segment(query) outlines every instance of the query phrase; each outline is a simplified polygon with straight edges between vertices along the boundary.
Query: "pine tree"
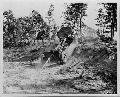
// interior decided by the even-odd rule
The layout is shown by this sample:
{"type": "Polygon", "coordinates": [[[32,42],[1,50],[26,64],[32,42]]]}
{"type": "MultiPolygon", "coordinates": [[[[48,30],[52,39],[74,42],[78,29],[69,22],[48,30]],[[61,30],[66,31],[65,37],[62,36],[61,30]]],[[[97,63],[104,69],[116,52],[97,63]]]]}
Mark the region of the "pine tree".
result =
{"type": "Polygon", "coordinates": [[[69,21],[72,21],[73,25],[73,28],[75,28],[77,24],[77,29],[79,32],[79,29],[81,34],[82,34],[81,30],[82,26],[82,21],[83,17],[87,16],[86,12],[87,8],[87,4],[83,3],[72,3],[69,5],[67,5],[67,9],[65,13],[65,19],[69,21]]]}

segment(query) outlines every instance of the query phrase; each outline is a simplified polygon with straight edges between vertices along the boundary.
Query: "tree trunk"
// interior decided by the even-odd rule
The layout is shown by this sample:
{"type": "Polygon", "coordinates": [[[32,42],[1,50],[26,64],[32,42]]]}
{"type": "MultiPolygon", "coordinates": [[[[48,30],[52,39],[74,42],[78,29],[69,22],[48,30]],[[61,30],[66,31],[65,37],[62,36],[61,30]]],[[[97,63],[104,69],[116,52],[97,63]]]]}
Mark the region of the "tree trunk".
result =
{"type": "Polygon", "coordinates": [[[44,47],[44,40],[42,38],[42,44],[44,47]]]}
{"type": "Polygon", "coordinates": [[[79,18],[80,22],[79,25],[80,23],[79,27],[80,25],[80,34],[83,39],[84,37],[84,36],[82,32],[82,18],[83,16],[81,11],[80,18],[79,16],[80,20],[79,18]]]}
{"type": "Polygon", "coordinates": [[[81,26],[82,28],[81,20],[81,16],[80,19],[80,33],[82,36],[81,26]]]}
{"type": "Polygon", "coordinates": [[[112,17],[111,22],[112,20],[111,25],[111,41],[113,41],[114,33],[114,21],[112,17]]]}

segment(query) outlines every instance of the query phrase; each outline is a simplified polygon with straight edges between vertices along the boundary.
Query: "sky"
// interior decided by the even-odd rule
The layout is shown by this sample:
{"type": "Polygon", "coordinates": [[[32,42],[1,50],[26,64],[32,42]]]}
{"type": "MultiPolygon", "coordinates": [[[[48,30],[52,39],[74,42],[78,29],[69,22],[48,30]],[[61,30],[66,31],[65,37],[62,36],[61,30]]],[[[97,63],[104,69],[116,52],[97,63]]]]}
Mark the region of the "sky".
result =
{"type": "MultiPolygon", "coordinates": [[[[31,10],[35,10],[39,12],[43,17],[43,18],[47,16],[47,12],[50,6],[50,4],[54,4],[54,18],[57,24],[60,25],[61,25],[62,21],[63,23],[62,13],[64,11],[65,7],[64,3],[67,3],[62,0],[36,0],[32,1],[34,0],[11,0],[7,1],[9,0],[4,0],[3,5],[3,11],[8,10],[9,10],[9,9],[13,11],[15,17],[19,17],[26,16],[31,15],[29,14],[33,11],[31,10]]],[[[92,2],[88,2],[88,7],[87,12],[86,12],[88,16],[84,18],[86,19],[84,20],[83,20],[86,25],[94,29],[98,29],[97,28],[95,25],[96,21],[94,20],[96,17],[97,11],[98,5],[97,7],[97,2],[94,1],[96,0],[91,1],[93,0],[90,1],[92,2]]],[[[72,1],[76,2],[73,0],[68,2],[74,2],[72,1]]]]}

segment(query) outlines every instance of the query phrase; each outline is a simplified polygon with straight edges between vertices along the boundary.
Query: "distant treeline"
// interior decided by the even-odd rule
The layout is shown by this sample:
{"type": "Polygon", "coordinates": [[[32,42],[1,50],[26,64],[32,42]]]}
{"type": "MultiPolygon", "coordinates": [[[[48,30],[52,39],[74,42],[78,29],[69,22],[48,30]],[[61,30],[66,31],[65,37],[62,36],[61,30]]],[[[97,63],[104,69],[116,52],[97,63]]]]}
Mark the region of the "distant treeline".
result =
{"type": "MultiPolygon", "coordinates": [[[[54,5],[51,4],[47,14],[46,18],[48,21],[48,23],[46,23],[40,13],[34,10],[33,10],[29,16],[22,17],[18,18],[14,17],[14,15],[12,11],[10,10],[3,12],[4,19],[3,20],[3,46],[4,48],[11,47],[20,47],[28,45],[30,45],[31,41],[34,41],[39,38],[37,37],[36,36],[39,32],[39,37],[40,40],[49,39],[54,39],[56,34],[59,28],[63,27],[61,23],[61,27],[58,27],[53,17],[54,5]]],[[[102,41],[103,40],[104,42],[108,41],[107,42],[113,41],[114,34],[117,30],[117,3],[101,3],[99,4],[103,6],[98,10],[98,14],[95,20],[97,21],[98,30],[96,32],[102,41]],[[106,38],[105,33],[110,33],[110,36],[106,38]],[[105,12],[104,10],[105,8],[105,12]]],[[[87,8],[88,5],[85,3],[69,3],[71,4],[66,4],[66,9],[64,13],[63,14],[64,20],[63,24],[67,23],[67,26],[71,27],[75,32],[83,34],[82,31],[83,22],[83,18],[87,16],[86,12],[87,8]]]]}
{"type": "Polygon", "coordinates": [[[26,17],[15,18],[12,11],[10,10],[8,11],[6,11],[2,14],[4,15],[3,26],[3,47],[13,47],[20,46],[29,45],[30,43],[30,41],[34,40],[36,37],[36,33],[41,32],[44,30],[44,33],[41,37],[41,39],[46,38],[47,38],[47,37],[49,33],[48,33],[50,29],[49,27],[43,19],[41,15],[36,11],[33,10],[31,15],[26,17]]]}

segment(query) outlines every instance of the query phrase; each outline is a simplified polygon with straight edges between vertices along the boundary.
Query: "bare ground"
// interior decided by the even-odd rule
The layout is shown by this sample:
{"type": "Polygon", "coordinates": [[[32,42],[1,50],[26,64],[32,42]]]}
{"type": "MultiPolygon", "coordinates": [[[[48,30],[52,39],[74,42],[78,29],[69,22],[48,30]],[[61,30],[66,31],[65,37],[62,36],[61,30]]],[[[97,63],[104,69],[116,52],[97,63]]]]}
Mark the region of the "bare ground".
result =
{"type": "Polygon", "coordinates": [[[116,64],[117,63],[113,62],[108,58],[104,49],[98,49],[100,48],[104,48],[104,44],[102,47],[96,46],[90,46],[92,47],[85,46],[88,44],[84,45],[82,46],[84,47],[76,48],[76,49],[71,58],[67,62],[66,64],[62,65],[55,64],[51,66],[49,62],[45,68],[43,68],[43,64],[41,62],[40,58],[39,58],[42,51],[42,49],[40,49],[36,51],[31,53],[29,52],[24,52],[20,53],[17,51],[14,53],[4,49],[4,93],[17,93],[30,94],[28,93],[37,94],[49,94],[53,93],[62,94],[76,94],[80,93],[91,94],[115,94],[116,92],[116,64]],[[17,62],[15,61],[17,58],[10,56],[14,55],[16,55],[16,53],[20,54],[24,53],[22,58],[21,59],[17,56],[18,58],[17,62]],[[11,57],[12,62],[8,62],[8,58],[9,60],[10,58],[11,57]],[[28,61],[32,59],[34,60],[32,61],[28,61]],[[115,80],[110,80],[113,79],[115,80]]]}

